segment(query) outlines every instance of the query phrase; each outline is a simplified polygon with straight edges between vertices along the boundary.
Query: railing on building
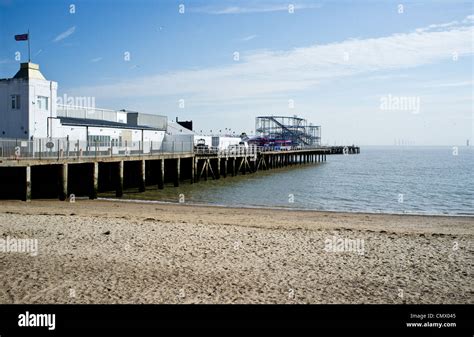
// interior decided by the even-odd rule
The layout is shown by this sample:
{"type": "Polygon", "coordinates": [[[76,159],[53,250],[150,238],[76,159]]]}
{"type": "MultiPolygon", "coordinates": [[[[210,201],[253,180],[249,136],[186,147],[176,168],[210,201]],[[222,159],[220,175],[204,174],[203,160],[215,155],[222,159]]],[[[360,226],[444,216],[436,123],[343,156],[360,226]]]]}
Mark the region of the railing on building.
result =
{"type": "Polygon", "coordinates": [[[113,110],[96,108],[91,107],[77,106],[67,105],[61,104],[57,104],[57,116],[60,117],[78,118],[85,119],[89,119],[109,121],[126,123],[126,119],[122,121],[119,115],[121,113],[113,110]]]}
{"type": "Polygon", "coordinates": [[[89,119],[107,121],[121,123],[125,125],[134,126],[134,127],[145,126],[161,130],[167,130],[168,121],[166,116],[134,112],[130,112],[125,110],[120,110],[118,111],[114,110],[83,106],[75,106],[71,105],[57,104],[57,117],[64,117],[84,119],[89,119]]]}

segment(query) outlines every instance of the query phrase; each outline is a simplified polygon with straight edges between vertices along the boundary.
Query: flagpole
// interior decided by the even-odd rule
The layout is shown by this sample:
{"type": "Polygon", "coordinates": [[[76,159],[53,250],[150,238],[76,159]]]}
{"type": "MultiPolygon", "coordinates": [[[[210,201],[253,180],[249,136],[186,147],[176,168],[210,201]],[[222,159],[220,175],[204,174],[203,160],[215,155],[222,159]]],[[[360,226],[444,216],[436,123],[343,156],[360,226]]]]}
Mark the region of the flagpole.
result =
{"type": "Polygon", "coordinates": [[[28,28],[28,50],[29,62],[28,60],[29,64],[31,62],[30,51],[30,33],[28,28]]]}

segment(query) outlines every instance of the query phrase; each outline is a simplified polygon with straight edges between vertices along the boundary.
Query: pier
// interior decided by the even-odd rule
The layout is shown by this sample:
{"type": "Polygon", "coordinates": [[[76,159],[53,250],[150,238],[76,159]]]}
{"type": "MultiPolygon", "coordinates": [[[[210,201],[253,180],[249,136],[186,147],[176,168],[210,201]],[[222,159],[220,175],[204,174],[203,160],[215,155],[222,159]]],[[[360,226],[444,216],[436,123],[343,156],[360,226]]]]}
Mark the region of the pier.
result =
{"type": "Polygon", "coordinates": [[[255,173],[261,170],[270,170],[288,166],[307,165],[325,162],[328,155],[346,155],[360,153],[358,146],[335,146],[301,147],[284,150],[253,146],[220,150],[216,148],[195,149],[193,145],[179,143],[155,145],[151,144],[136,144],[132,147],[124,146],[113,149],[104,147],[99,144],[80,148],[68,143],[52,145],[53,141],[40,146],[30,141],[12,141],[0,143],[0,199],[18,199],[27,201],[33,198],[57,198],[64,200],[79,197],[97,198],[98,193],[114,191],[117,197],[121,197],[125,189],[136,188],[139,193],[151,188],[163,189],[167,185],[178,186],[183,183],[193,184],[203,180],[224,178],[255,173]]]}

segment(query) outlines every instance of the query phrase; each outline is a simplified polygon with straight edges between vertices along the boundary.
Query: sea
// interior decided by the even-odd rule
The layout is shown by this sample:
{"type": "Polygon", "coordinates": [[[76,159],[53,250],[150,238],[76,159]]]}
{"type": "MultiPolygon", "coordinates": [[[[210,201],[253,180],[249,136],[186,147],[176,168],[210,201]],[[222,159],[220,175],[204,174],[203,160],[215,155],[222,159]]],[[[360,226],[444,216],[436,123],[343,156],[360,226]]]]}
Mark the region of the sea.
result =
{"type": "Polygon", "coordinates": [[[136,189],[126,189],[122,199],[144,200],[162,202],[218,205],[232,207],[257,207],[333,211],[402,214],[447,215],[474,215],[473,201],[474,197],[474,148],[465,146],[452,147],[386,146],[362,146],[360,154],[352,155],[328,155],[326,162],[294,166],[227,178],[202,180],[197,185],[182,181],[180,187],[166,186],[162,191],[150,185],[145,192],[138,193],[136,189]]]}

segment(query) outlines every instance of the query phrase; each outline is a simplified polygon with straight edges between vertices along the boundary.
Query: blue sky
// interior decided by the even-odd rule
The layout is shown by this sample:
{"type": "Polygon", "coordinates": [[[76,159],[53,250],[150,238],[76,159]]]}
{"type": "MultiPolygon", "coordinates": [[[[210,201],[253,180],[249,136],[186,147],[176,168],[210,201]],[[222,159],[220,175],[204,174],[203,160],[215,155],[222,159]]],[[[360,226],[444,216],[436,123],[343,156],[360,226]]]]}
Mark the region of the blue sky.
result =
{"type": "Polygon", "coordinates": [[[300,115],[323,127],[323,142],[391,145],[398,143],[422,145],[462,145],[473,136],[473,7],[469,1],[168,1],[123,0],[107,1],[26,1],[0,0],[0,78],[12,77],[27,56],[26,42],[14,42],[13,36],[30,30],[32,62],[39,63],[46,78],[59,82],[59,95],[94,96],[98,107],[117,109],[124,108],[193,120],[198,131],[220,130],[253,131],[256,116],[269,114],[300,115]],[[381,102],[388,97],[418,99],[418,111],[405,107],[381,108],[381,102]],[[16,51],[23,53],[21,61],[14,60],[16,51]],[[70,12],[70,4],[75,4],[75,13],[70,12]],[[184,4],[184,13],[179,12],[180,4],[184,4]],[[184,99],[184,109],[178,105],[184,99]],[[287,10],[293,4],[294,12],[287,10]]]}

